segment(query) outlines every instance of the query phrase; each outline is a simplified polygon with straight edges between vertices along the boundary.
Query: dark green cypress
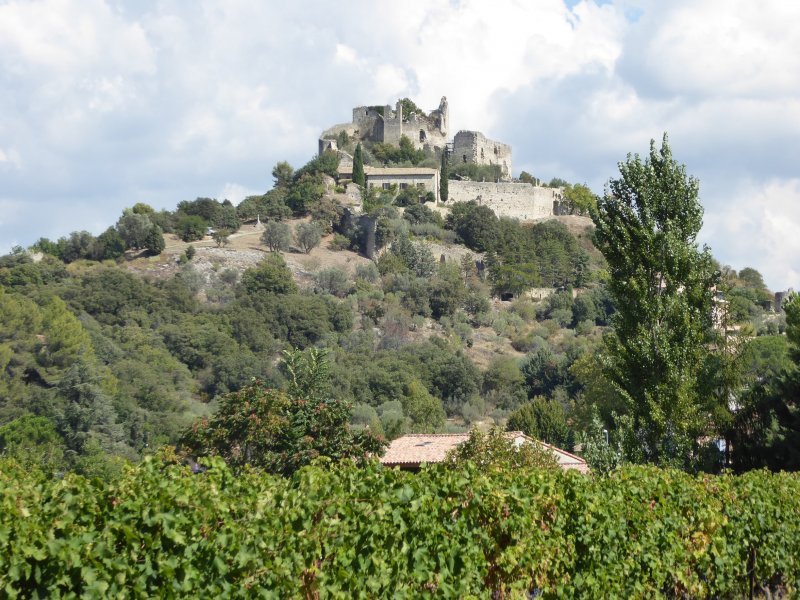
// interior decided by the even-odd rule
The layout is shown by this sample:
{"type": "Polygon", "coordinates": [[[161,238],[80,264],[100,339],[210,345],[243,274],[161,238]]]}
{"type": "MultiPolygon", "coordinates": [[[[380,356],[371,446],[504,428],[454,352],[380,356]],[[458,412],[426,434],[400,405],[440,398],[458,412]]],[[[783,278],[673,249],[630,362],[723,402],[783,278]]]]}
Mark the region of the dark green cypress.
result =
{"type": "Polygon", "coordinates": [[[365,177],[361,145],[359,142],[355,150],[353,160],[353,170],[352,181],[362,187],[365,187],[365,177]]]}
{"type": "Polygon", "coordinates": [[[448,164],[447,149],[443,147],[441,157],[440,180],[439,186],[440,198],[442,202],[447,202],[449,192],[448,188],[449,166],[448,164]]]}

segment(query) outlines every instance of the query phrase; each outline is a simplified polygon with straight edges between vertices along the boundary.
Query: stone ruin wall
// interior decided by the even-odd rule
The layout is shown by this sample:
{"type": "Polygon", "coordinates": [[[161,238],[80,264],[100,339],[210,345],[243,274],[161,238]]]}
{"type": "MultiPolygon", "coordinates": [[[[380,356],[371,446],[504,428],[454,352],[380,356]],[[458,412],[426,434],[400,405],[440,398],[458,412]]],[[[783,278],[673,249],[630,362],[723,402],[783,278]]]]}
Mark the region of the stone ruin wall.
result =
{"type": "Polygon", "coordinates": [[[400,139],[403,135],[407,136],[416,149],[429,149],[435,152],[445,148],[447,144],[447,129],[449,117],[447,100],[443,97],[438,108],[427,114],[421,113],[403,114],[402,105],[399,100],[394,109],[389,105],[381,107],[360,106],[352,109],[352,122],[333,126],[322,132],[319,139],[318,150],[320,154],[326,150],[339,150],[334,139],[341,131],[355,139],[399,145],[400,139]]]}
{"type": "Polygon", "coordinates": [[[454,160],[460,163],[472,163],[480,165],[501,165],[504,179],[510,179],[512,172],[512,150],[511,146],[485,137],[482,133],[475,131],[459,131],[454,138],[453,152],[454,160]]]}
{"type": "MultiPolygon", "coordinates": [[[[352,113],[353,116],[351,126],[353,130],[351,135],[362,140],[367,139],[375,141],[382,141],[384,133],[384,117],[375,108],[364,106],[354,107],[352,113]]],[[[391,114],[391,107],[387,105],[383,107],[384,114],[391,114]]]]}
{"type": "Polygon", "coordinates": [[[450,180],[448,184],[448,205],[457,202],[465,202],[473,200],[493,210],[498,217],[504,216],[518,219],[522,221],[533,220],[552,216],[554,212],[554,204],[560,201],[561,197],[560,190],[555,188],[536,187],[527,183],[507,182],[478,182],[450,180]]]}

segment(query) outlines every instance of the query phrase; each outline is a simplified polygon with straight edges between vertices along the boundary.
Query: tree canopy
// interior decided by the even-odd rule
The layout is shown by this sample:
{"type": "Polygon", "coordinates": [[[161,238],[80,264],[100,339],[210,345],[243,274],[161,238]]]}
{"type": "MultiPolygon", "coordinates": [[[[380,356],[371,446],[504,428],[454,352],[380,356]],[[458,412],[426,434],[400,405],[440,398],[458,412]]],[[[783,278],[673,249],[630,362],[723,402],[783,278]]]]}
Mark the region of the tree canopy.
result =
{"type": "Polygon", "coordinates": [[[708,332],[711,327],[712,295],[718,278],[708,248],[698,249],[696,238],[702,224],[703,210],[698,200],[699,183],[674,160],[665,134],[660,150],[652,141],[649,155],[644,160],[635,154],[619,164],[620,178],[610,180],[608,189],[593,215],[597,244],[607,261],[610,278],[608,285],[617,310],[612,319],[613,333],[605,339],[605,364],[608,377],[625,400],[632,430],[626,451],[641,461],[683,465],[690,460],[698,437],[705,433],[703,369],[708,351],[708,332]]]}

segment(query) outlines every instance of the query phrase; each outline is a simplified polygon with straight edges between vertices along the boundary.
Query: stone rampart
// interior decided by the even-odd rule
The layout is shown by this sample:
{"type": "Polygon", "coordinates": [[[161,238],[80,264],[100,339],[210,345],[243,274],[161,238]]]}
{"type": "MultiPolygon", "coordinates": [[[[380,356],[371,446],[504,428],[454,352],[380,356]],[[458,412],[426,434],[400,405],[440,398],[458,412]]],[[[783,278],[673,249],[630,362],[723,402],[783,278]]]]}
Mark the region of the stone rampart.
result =
{"type": "Polygon", "coordinates": [[[512,149],[509,145],[489,139],[481,133],[476,131],[465,131],[461,130],[455,135],[453,145],[454,160],[457,162],[470,163],[481,165],[498,165],[502,168],[502,179],[510,179],[512,171],[512,149]]]}
{"type": "Polygon", "coordinates": [[[505,216],[525,221],[548,217],[554,215],[554,205],[560,198],[560,191],[555,188],[536,187],[527,183],[507,182],[479,182],[450,180],[448,184],[448,205],[457,202],[465,202],[473,200],[492,209],[499,216],[505,216]]]}

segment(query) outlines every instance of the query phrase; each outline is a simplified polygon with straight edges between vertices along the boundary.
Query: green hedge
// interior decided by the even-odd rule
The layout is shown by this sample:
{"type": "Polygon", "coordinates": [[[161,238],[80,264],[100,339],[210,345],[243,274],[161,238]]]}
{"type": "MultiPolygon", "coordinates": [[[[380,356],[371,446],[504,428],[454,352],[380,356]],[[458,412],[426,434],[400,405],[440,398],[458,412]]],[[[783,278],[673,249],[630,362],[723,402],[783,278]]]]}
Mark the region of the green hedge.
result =
{"type": "Polygon", "coordinates": [[[305,467],[289,480],[248,471],[237,476],[217,460],[203,473],[194,475],[186,468],[149,459],[112,481],[92,481],[70,474],[52,481],[0,460],[0,597],[90,597],[437,598],[521,597],[536,589],[546,598],[740,597],[761,584],[793,594],[800,570],[800,477],[754,471],[742,476],[694,477],[675,471],[643,467],[626,468],[603,480],[559,471],[450,471],[433,468],[416,475],[370,466],[305,467]]]}

